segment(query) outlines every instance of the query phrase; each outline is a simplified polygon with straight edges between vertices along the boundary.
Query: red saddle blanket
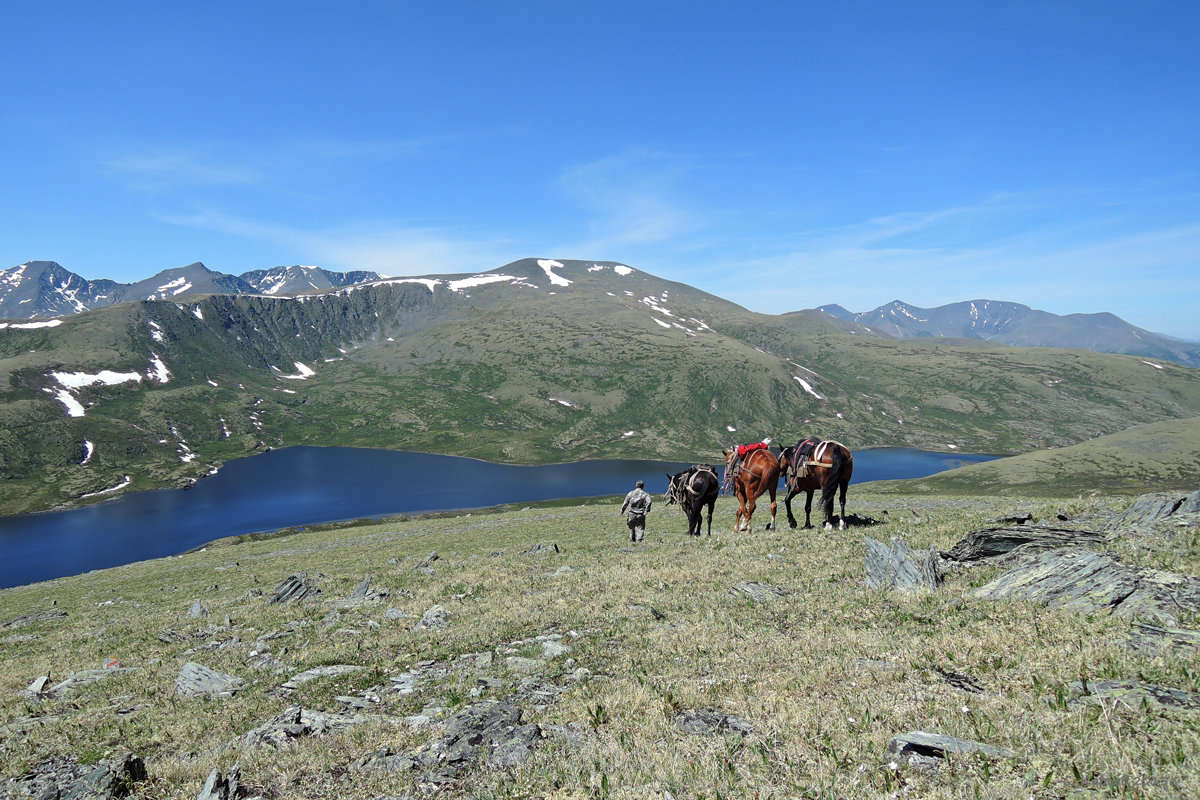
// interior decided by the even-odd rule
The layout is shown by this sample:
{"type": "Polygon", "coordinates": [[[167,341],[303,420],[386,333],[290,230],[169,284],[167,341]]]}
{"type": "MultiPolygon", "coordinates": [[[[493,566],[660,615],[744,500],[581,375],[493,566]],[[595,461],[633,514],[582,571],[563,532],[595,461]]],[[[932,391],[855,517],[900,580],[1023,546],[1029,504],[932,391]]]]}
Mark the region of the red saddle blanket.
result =
{"type": "Polygon", "coordinates": [[[763,442],[757,442],[757,443],[738,445],[737,452],[739,458],[744,458],[747,454],[756,450],[767,449],[768,445],[763,442]]]}

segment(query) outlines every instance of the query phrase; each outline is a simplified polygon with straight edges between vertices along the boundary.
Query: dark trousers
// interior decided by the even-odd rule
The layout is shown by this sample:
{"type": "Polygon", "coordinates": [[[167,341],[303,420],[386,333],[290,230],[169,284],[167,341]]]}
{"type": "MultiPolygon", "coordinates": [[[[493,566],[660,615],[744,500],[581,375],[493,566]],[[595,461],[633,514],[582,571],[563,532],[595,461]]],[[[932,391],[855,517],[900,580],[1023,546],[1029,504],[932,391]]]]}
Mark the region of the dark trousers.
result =
{"type": "Polygon", "coordinates": [[[631,541],[638,542],[644,539],[646,516],[641,514],[630,514],[627,520],[627,524],[630,530],[631,537],[631,541]]]}

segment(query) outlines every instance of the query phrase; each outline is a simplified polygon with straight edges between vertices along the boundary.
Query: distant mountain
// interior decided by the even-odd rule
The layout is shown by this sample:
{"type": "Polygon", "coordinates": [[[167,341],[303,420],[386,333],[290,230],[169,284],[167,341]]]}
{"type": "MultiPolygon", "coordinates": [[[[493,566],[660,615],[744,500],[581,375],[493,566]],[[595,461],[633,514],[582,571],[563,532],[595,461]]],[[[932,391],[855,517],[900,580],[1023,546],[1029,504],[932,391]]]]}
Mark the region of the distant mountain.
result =
{"type": "Polygon", "coordinates": [[[867,312],[853,313],[838,305],[829,305],[801,313],[813,314],[835,321],[844,329],[859,328],[859,332],[868,332],[894,339],[925,338],[965,338],[1023,347],[1054,347],[1158,358],[1190,366],[1200,366],[1200,344],[1184,341],[1138,328],[1109,313],[1058,315],[1017,303],[988,300],[965,301],[932,308],[921,308],[897,300],[867,312]]]}
{"type": "Polygon", "coordinates": [[[130,284],[122,284],[108,279],[88,280],[52,261],[33,261],[0,271],[0,319],[35,319],[65,316],[122,302],[137,300],[166,300],[201,294],[259,294],[286,295],[321,289],[335,288],[382,278],[378,273],[367,271],[335,272],[316,267],[276,267],[266,270],[257,270],[235,276],[210,270],[200,261],[183,267],[164,270],[149,278],[130,284]]]}
{"type": "Polygon", "coordinates": [[[271,295],[288,295],[325,289],[336,288],[381,279],[380,274],[369,271],[333,272],[314,266],[279,266],[265,270],[257,270],[244,273],[239,277],[248,283],[259,293],[271,295]]]}

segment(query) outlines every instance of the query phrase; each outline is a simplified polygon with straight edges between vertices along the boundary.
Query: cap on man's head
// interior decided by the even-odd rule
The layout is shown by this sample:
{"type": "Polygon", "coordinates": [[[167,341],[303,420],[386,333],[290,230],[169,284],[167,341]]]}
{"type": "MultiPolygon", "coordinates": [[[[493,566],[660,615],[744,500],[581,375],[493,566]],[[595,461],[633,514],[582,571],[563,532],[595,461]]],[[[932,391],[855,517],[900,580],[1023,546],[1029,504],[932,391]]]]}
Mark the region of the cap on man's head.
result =
{"type": "Polygon", "coordinates": [[[635,484],[637,488],[644,488],[644,481],[642,480],[638,480],[635,484]]]}

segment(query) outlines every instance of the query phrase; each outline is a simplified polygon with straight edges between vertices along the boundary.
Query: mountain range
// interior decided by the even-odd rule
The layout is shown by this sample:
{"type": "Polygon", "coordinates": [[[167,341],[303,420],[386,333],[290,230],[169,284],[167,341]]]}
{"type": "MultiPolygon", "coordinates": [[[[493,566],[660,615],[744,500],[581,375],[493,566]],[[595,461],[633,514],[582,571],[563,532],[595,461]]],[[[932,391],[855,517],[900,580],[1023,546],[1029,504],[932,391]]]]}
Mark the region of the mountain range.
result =
{"type": "Polygon", "coordinates": [[[949,304],[933,308],[921,308],[897,300],[867,312],[853,313],[838,305],[828,305],[804,312],[825,315],[852,330],[900,339],[922,337],[978,339],[1016,346],[1058,347],[1161,358],[1192,366],[1200,366],[1200,344],[1181,340],[1136,327],[1108,312],[1084,314],[1057,315],[1017,303],[980,299],[949,304]]]}
{"type": "MultiPolygon", "coordinates": [[[[867,312],[851,312],[836,303],[794,313],[823,316],[849,332],[892,338],[957,338],[976,339],[1023,347],[1057,347],[1160,358],[1191,366],[1200,366],[1200,343],[1184,341],[1133,326],[1110,313],[1058,315],[1013,302],[980,299],[923,309],[897,300],[867,312]]],[[[88,280],[52,261],[33,261],[0,271],[0,319],[19,320],[55,318],[132,300],[165,300],[207,294],[287,296],[381,280],[382,276],[372,271],[336,272],[313,266],[283,266],[246,272],[236,276],[210,270],[201,262],[162,271],[151,277],[128,285],[105,279],[88,280]]]]}
{"type": "Polygon", "coordinates": [[[1049,348],[1016,348],[982,340],[870,336],[824,313],[758,314],[716,296],[615,262],[525,259],[479,274],[380,279],[297,294],[202,294],[120,303],[54,319],[0,322],[0,514],[102,500],[124,490],[187,485],[232,458],[298,444],[379,447],[461,455],[510,463],[553,463],[591,457],[715,461],[730,443],[820,435],[857,447],[899,446],[941,451],[1010,454],[1074,444],[1140,424],[1200,416],[1200,371],[1162,359],[1049,348]]]}
{"type": "Polygon", "coordinates": [[[309,266],[279,266],[269,269],[251,271],[235,276],[214,271],[199,262],[182,267],[164,270],[149,278],[128,285],[106,279],[88,280],[52,261],[32,261],[0,271],[0,319],[21,320],[60,317],[133,300],[162,300],[202,294],[290,294],[344,286],[381,278],[378,273],[366,271],[336,272],[309,266]]]}

